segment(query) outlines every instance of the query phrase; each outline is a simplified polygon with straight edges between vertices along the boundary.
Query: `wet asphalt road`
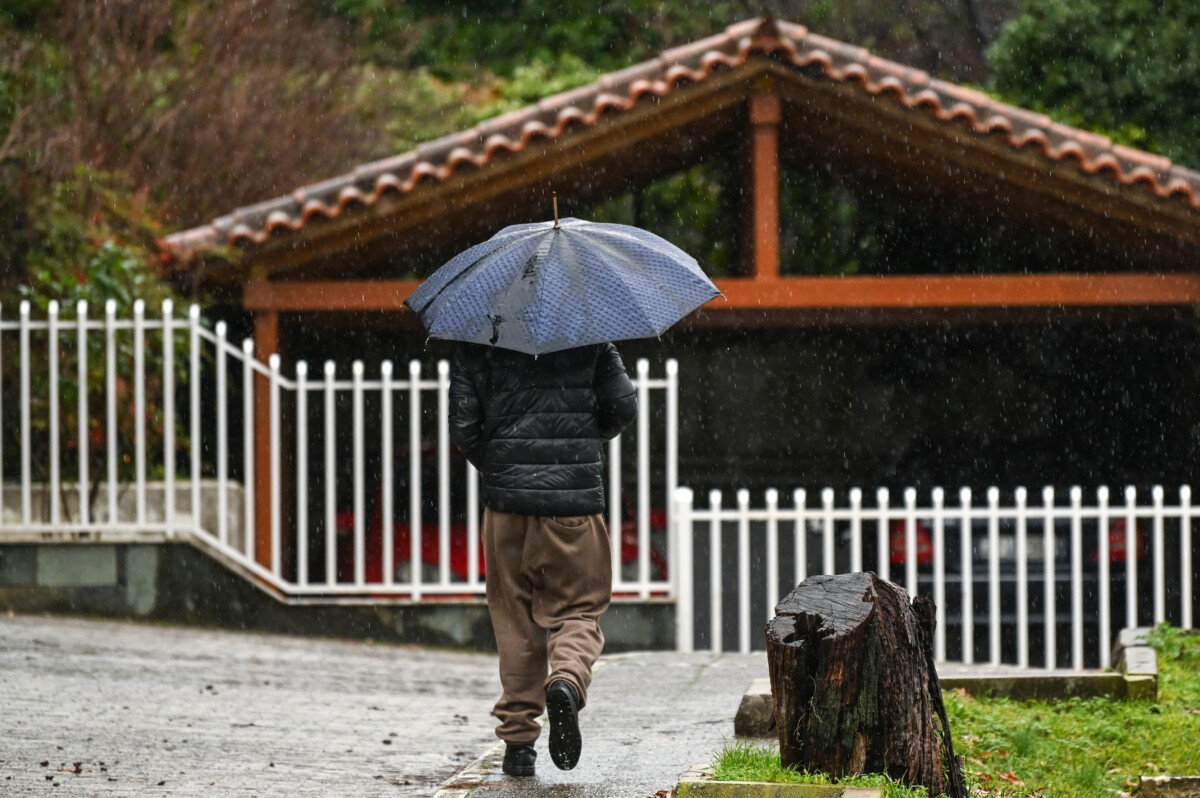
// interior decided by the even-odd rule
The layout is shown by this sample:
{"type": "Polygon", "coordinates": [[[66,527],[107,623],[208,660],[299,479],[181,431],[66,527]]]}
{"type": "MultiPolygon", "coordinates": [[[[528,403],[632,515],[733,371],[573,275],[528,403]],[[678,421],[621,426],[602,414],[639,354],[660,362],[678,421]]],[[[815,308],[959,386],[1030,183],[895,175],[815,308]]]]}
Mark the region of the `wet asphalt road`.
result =
{"type": "Polygon", "coordinates": [[[50,617],[0,616],[0,796],[421,796],[470,794],[476,798],[504,796],[650,796],[673,787],[681,773],[733,738],[733,714],[750,680],[766,675],[765,655],[643,653],[605,657],[596,674],[589,707],[580,715],[585,744],[579,767],[569,773],[554,769],[541,739],[538,774],[533,779],[511,780],[499,774],[491,708],[500,691],[494,655],[261,634],[50,617]]]}

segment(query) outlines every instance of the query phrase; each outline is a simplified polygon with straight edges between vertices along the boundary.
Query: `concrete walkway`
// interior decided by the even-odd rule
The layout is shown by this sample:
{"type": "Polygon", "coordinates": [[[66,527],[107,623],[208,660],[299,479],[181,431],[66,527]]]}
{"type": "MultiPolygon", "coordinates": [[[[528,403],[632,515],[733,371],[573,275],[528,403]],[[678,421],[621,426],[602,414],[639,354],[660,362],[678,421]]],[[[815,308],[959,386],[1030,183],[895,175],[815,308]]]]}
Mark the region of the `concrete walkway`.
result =
{"type": "Polygon", "coordinates": [[[490,708],[500,692],[494,656],[396,646],[76,619],[0,616],[0,796],[297,796],[348,797],[449,795],[496,796],[622,796],[646,798],[674,787],[680,774],[733,738],[733,716],[750,681],[766,675],[765,655],[646,653],[605,657],[597,671],[588,708],[580,715],[585,744],[579,767],[566,773],[553,768],[541,739],[538,776],[517,781],[500,776],[490,708]]]}

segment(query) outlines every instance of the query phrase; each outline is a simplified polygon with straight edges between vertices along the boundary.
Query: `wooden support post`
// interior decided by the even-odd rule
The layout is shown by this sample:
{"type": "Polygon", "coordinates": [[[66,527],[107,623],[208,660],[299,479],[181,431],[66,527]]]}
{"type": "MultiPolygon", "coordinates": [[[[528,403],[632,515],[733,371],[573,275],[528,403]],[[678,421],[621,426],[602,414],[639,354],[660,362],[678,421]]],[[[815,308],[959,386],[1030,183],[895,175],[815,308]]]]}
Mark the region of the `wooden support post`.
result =
{"type": "Polygon", "coordinates": [[[919,596],[910,604],[907,591],[869,572],[809,577],[779,603],[766,631],[767,655],[782,764],[842,777],[854,773],[885,773],[908,784],[925,786],[931,794],[967,798],[959,760],[955,755],[933,657],[933,603],[927,596],[919,596]]]}
{"type": "Polygon", "coordinates": [[[751,148],[752,214],[752,274],[758,280],[775,280],[779,275],[779,126],[781,119],[781,102],[778,94],[757,93],[750,96],[749,113],[752,130],[751,148]]]}
{"type": "MultiPolygon", "coordinates": [[[[257,374],[254,381],[254,445],[255,473],[251,476],[254,480],[255,517],[255,551],[256,561],[265,568],[271,568],[272,562],[271,517],[271,479],[270,400],[269,379],[257,374]]],[[[268,363],[272,354],[278,354],[280,349],[279,314],[275,311],[259,311],[254,315],[255,356],[260,362],[268,363]]]]}

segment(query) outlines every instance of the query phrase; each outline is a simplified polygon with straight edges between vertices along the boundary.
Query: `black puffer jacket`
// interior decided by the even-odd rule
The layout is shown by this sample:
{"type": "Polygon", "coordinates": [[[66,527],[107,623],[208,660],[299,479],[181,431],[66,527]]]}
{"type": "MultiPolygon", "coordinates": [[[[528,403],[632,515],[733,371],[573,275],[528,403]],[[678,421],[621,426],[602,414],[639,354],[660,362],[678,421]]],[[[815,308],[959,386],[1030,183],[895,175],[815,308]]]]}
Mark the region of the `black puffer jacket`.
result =
{"type": "Polygon", "coordinates": [[[497,511],[536,516],[578,516],[604,512],[605,504],[603,443],[617,435],[636,415],[637,395],[614,345],[608,343],[534,356],[494,347],[462,344],[455,356],[450,389],[450,432],[452,441],[482,473],[484,505],[497,511]]]}

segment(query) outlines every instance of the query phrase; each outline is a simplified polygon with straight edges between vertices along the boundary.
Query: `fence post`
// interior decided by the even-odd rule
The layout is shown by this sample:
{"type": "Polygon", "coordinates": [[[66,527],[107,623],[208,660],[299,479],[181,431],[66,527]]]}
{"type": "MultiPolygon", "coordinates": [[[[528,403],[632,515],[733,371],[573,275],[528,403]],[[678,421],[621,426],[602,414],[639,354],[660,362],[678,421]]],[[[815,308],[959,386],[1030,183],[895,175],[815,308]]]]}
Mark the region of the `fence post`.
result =
{"type": "Polygon", "coordinates": [[[78,394],[78,472],[79,520],[82,525],[86,525],[90,522],[89,491],[89,456],[90,452],[88,398],[88,351],[87,347],[88,303],[81,299],[77,304],[77,372],[78,394]]]}
{"type": "Polygon", "coordinates": [[[1043,490],[1043,577],[1044,653],[1045,659],[1044,668],[1049,669],[1055,668],[1057,663],[1057,618],[1056,595],[1056,541],[1054,507],[1054,489],[1047,485],[1043,490]]]}
{"type": "Polygon", "coordinates": [[[1018,665],[1024,668],[1029,666],[1028,601],[1028,553],[1027,490],[1023,487],[1018,487],[1015,493],[1017,512],[1016,564],[1017,576],[1016,588],[1017,600],[1017,649],[1018,665]]]}
{"type": "Polygon", "coordinates": [[[738,629],[739,651],[743,653],[749,653],[750,649],[750,566],[749,495],[748,489],[739,489],[736,495],[738,510],[738,536],[737,540],[738,554],[738,629]]]}
{"type": "Polygon", "coordinates": [[[363,381],[364,365],[360,359],[352,362],[352,488],[353,492],[352,503],[354,517],[353,526],[353,575],[355,586],[362,587],[365,583],[365,478],[364,471],[365,447],[363,423],[363,381]]]}
{"type": "Polygon", "coordinates": [[[297,582],[302,586],[309,585],[308,518],[308,459],[309,455],[308,438],[308,390],[307,383],[308,367],[306,361],[297,361],[296,367],[296,496],[297,582]]]}
{"type": "Polygon", "coordinates": [[[174,378],[173,302],[168,298],[162,302],[162,351],[163,357],[162,380],[164,492],[164,525],[166,533],[169,538],[174,536],[174,520],[176,499],[175,472],[175,413],[174,378]]]}
{"type": "Polygon", "coordinates": [[[720,490],[710,490],[709,495],[710,527],[709,538],[710,647],[713,652],[720,653],[723,649],[723,609],[722,540],[721,517],[722,494],[720,490]]]}
{"type": "Polygon", "coordinates": [[[774,609],[778,601],[779,566],[778,537],[778,491],[772,487],[765,492],[766,511],[767,515],[766,522],[766,619],[768,622],[774,615],[774,609]]]}
{"type": "Polygon", "coordinates": [[[328,359],[324,365],[324,442],[325,464],[325,519],[324,532],[326,585],[332,587],[337,582],[336,561],[337,529],[336,486],[336,408],[334,388],[336,365],[334,361],[328,359]]]}
{"type": "Polygon", "coordinates": [[[794,574],[793,587],[798,585],[806,579],[808,574],[807,551],[807,491],[801,488],[793,490],[793,506],[795,514],[794,537],[794,574]]]}
{"type": "Polygon", "coordinates": [[[916,489],[909,487],[904,490],[905,514],[905,541],[906,571],[905,578],[910,599],[917,596],[919,591],[918,578],[918,557],[916,511],[916,489]]]}
{"type": "Polygon", "coordinates": [[[678,552],[677,565],[672,572],[676,593],[676,645],[678,652],[691,653],[694,649],[693,543],[692,515],[693,503],[693,491],[686,487],[680,487],[675,492],[673,499],[674,508],[671,523],[672,535],[671,548],[678,552]]]}
{"type": "Polygon", "coordinates": [[[20,322],[19,335],[20,357],[20,394],[21,468],[22,472],[21,481],[22,523],[27,526],[31,524],[32,491],[31,486],[31,422],[30,415],[31,393],[30,348],[30,302],[22,301],[20,305],[20,322]]]}
{"type": "Polygon", "coordinates": [[[1000,617],[1001,613],[1000,582],[999,519],[999,488],[992,486],[987,490],[988,512],[988,588],[989,662],[993,665],[999,665],[1001,661],[1000,652],[1000,617]]]}
{"type": "Polygon", "coordinates": [[[139,299],[134,302],[133,310],[134,318],[134,410],[135,476],[136,520],[139,527],[145,523],[146,513],[146,475],[145,380],[145,325],[144,321],[145,309],[144,301],[139,299]]]}
{"type": "Polygon", "coordinates": [[[191,514],[194,530],[202,529],[201,516],[201,481],[202,475],[201,454],[202,450],[200,390],[201,384],[200,357],[200,308],[194,304],[189,307],[189,377],[190,469],[191,514]]]}
{"type": "Polygon", "coordinates": [[[935,661],[944,662],[946,658],[945,609],[945,531],[944,490],[940,486],[932,490],[931,497],[933,508],[934,581],[935,623],[935,661]]]}
{"type": "Polygon", "coordinates": [[[283,583],[282,552],[282,520],[281,451],[282,447],[280,393],[280,373],[281,359],[279,354],[273,352],[269,358],[269,399],[270,427],[270,522],[271,570],[276,579],[283,583]]]}
{"type": "Polygon", "coordinates": [[[835,528],[833,516],[834,492],[830,487],[822,490],[823,517],[822,540],[822,574],[831,575],[836,571],[834,558],[835,548],[835,528]]]}
{"type": "MultiPolygon", "coordinates": [[[[666,413],[666,494],[667,526],[671,528],[674,496],[678,483],[678,361],[673,358],[667,360],[665,365],[666,379],[665,391],[666,413]]],[[[680,566],[675,548],[669,547],[667,554],[668,575],[680,566]]]]}
{"type": "Polygon", "coordinates": [[[448,585],[451,579],[450,562],[450,463],[449,414],[450,363],[441,359],[437,364],[438,426],[438,489],[439,511],[438,523],[439,535],[439,580],[442,585],[448,585]]]}
{"type": "Polygon", "coordinates": [[[1193,622],[1193,582],[1192,569],[1193,565],[1192,548],[1192,542],[1193,534],[1191,524],[1192,515],[1191,506],[1191,487],[1183,484],[1180,488],[1181,517],[1180,523],[1181,585],[1181,601],[1182,605],[1181,626],[1185,629],[1191,629],[1193,622]]]}
{"type": "Polygon", "coordinates": [[[382,563],[384,584],[393,585],[395,578],[394,545],[394,459],[392,386],[393,364],[391,360],[384,360],[381,365],[381,507],[382,528],[381,532],[383,551],[382,563]]]}
{"type": "Polygon", "coordinates": [[[108,516],[108,524],[118,523],[117,490],[117,441],[117,398],[116,361],[117,353],[115,336],[116,332],[115,327],[116,301],[107,299],[105,307],[106,365],[106,428],[108,516]]]}
{"type": "Polygon", "coordinates": [[[409,431],[410,507],[409,513],[410,529],[410,569],[413,601],[421,599],[422,569],[422,509],[420,504],[421,490],[421,462],[422,449],[420,424],[421,408],[420,386],[421,364],[417,359],[409,362],[409,399],[410,427],[409,431]]]}
{"type": "Polygon", "coordinates": [[[1071,549],[1071,575],[1072,633],[1072,667],[1077,670],[1082,669],[1084,664],[1083,607],[1082,535],[1082,489],[1078,486],[1073,486],[1070,491],[1071,511],[1070,543],[1071,549]]]}
{"type": "Polygon", "coordinates": [[[254,351],[254,342],[252,338],[244,338],[242,344],[243,386],[243,461],[244,531],[243,548],[246,558],[265,567],[269,566],[269,557],[265,557],[258,544],[258,531],[256,523],[255,456],[255,431],[253,422],[255,418],[253,361],[254,351]]]}
{"type": "Polygon", "coordinates": [[[974,664],[974,623],[973,600],[972,515],[971,509],[972,495],[971,488],[960,488],[960,575],[962,658],[963,664],[974,664]]]}
{"type": "Polygon", "coordinates": [[[1126,505],[1126,534],[1125,553],[1126,575],[1126,606],[1125,627],[1138,627],[1138,551],[1136,505],[1136,488],[1132,486],[1127,486],[1125,491],[1126,505]]]}
{"type": "Polygon", "coordinates": [[[1153,569],[1154,591],[1154,621],[1155,625],[1162,623],[1165,619],[1165,571],[1164,520],[1163,516],[1164,490],[1160,484],[1152,487],[1153,517],[1153,569]]]}
{"type": "Polygon", "coordinates": [[[227,329],[225,322],[221,321],[216,324],[216,387],[217,441],[217,485],[219,518],[218,523],[218,538],[222,546],[229,546],[228,500],[228,420],[227,359],[226,343],[227,329]]]}
{"type": "Polygon", "coordinates": [[[59,403],[59,375],[58,338],[59,306],[57,301],[50,301],[48,308],[48,337],[49,447],[50,473],[49,488],[50,524],[56,528],[61,521],[59,442],[59,426],[60,422],[59,403]]]}
{"type": "Polygon", "coordinates": [[[1111,664],[1111,596],[1110,573],[1109,502],[1110,494],[1107,486],[1100,486],[1097,490],[1098,579],[1099,587],[1098,597],[1099,607],[1099,620],[1100,668],[1107,669],[1111,664]]]}
{"type": "Polygon", "coordinates": [[[642,357],[636,363],[637,375],[638,412],[637,419],[637,525],[638,555],[637,568],[640,597],[644,599],[649,596],[650,534],[649,527],[650,505],[649,474],[649,454],[650,450],[649,431],[650,408],[649,403],[649,361],[642,357]]]}

